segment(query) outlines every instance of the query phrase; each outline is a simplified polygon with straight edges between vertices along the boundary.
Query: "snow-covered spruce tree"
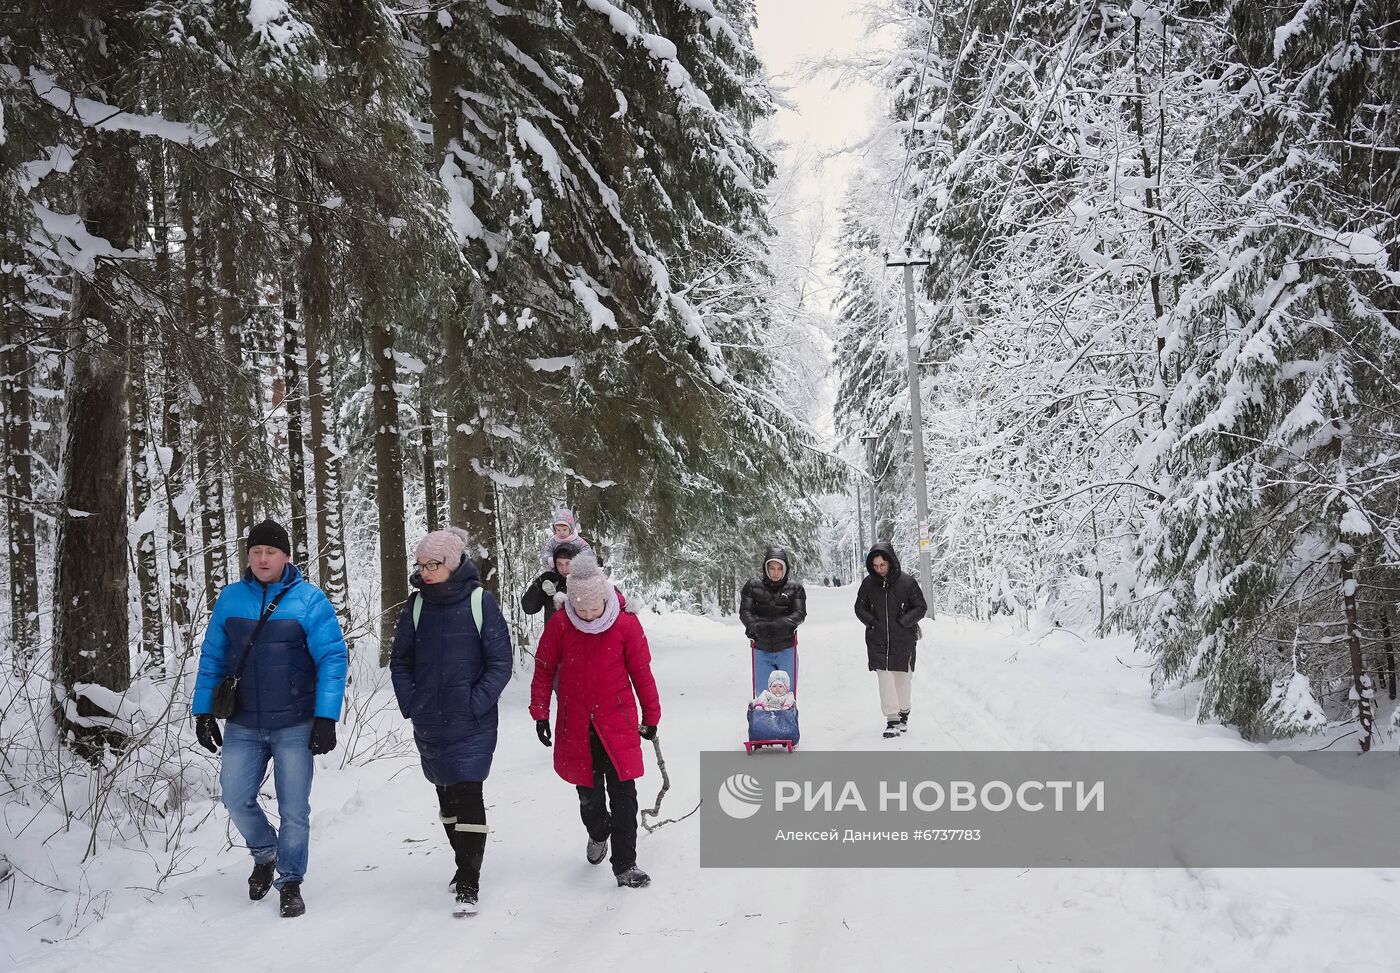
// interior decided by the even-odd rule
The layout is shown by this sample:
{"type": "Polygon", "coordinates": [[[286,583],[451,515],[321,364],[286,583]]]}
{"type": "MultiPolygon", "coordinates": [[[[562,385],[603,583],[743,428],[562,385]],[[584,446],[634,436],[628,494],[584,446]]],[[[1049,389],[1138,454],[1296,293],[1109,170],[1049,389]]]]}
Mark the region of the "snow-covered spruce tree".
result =
{"type": "MultiPolygon", "coordinates": [[[[834,304],[837,327],[836,359],[842,372],[835,408],[838,429],[858,467],[877,478],[877,536],[869,540],[897,540],[898,547],[908,543],[907,524],[896,532],[896,520],[908,521],[913,504],[908,398],[900,278],[885,267],[879,215],[866,209],[871,194],[864,188],[851,191],[840,210],[835,271],[840,285],[834,304]],[[861,436],[876,436],[872,444],[861,443],[861,436]]],[[[866,479],[862,487],[868,491],[872,484],[866,479]]]]}
{"type": "Polygon", "coordinates": [[[1397,595],[1394,473],[1397,393],[1397,197],[1394,176],[1400,121],[1394,110],[1400,29],[1386,3],[1307,3],[1280,6],[1234,5],[1223,16],[1225,59],[1213,82],[1219,106],[1201,157],[1224,175],[1203,200],[1215,213],[1209,249],[1183,288],[1166,335],[1165,365],[1172,380],[1164,430],[1146,449],[1167,494],[1145,551],[1144,570],[1158,589],[1147,603],[1145,641],[1158,657],[1157,684],[1201,679],[1200,718],[1227,721],[1249,735],[1315,731],[1332,715],[1355,718],[1361,750],[1375,743],[1374,678],[1389,647],[1388,624],[1397,595]]]}
{"type": "MultiPolygon", "coordinates": [[[[93,131],[75,106],[71,117],[53,120],[87,151],[73,154],[69,186],[76,213],[34,209],[54,238],[52,260],[70,269],[72,286],[67,322],[67,366],[61,461],[62,494],[55,569],[53,666],[56,716],[83,755],[98,760],[105,742],[119,742],[120,736],[108,732],[113,714],[90,698],[125,689],[129,682],[127,577],[126,378],[125,360],[131,291],[118,266],[134,254],[139,202],[136,134],[119,126],[93,131]]],[[[58,88],[101,105],[133,107],[137,91],[125,67],[141,49],[140,31],[129,6],[72,3],[53,34],[26,36],[27,47],[7,52],[24,66],[13,65],[38,93],[58,88]]]]}
{"type": "MultiPolygon", "coordinates": [[[[1156,492],[1133,457],[1139,443],[1159,425],[1163,392],[1157,371],[1158,323],[1176,285],[1201,121],[1195,96],[1205,26],[1173,17],[1164,5],[1000,3],[940,3],[935,10],[896,4],[890,15],[904,27],[903,39],[886,59],[894,122],[904,130],[905,151],[883,174],[889,192],[902,192],[896,228],[933,259],[920,308],[918,345],[923,361],[928,475],[938,574],[954,602],[970,612],[1043,610],[1053,622],[1086,621],[1082,603],[1097,598],[1100,624],[1134,593],[1122,566],[1156,492]]],[[[886,364],[893,385],[897,361],[886,364]]]]}
{"type": "Polygon", "coordinates": [[[742,328],[762,327],[760,315],[706,319],[697,286],[728,287],[748,274],[764,233],[762,188],[772,165],[754,144],[750,126],[767,108],[767,97],[747,41],[749,5],[680,4],[666,0],[621,8],[605,3],[530,4],[495,10],[487,17],[455,17],[440,43],[453,51],[462,127],[445,169],[452,216],[482,294],[465,325],[469,345],[460,385],[473,395],[472,422],[491,436],[480,473],[513,496],[525,476],[545,488],[531,506],[540,521],[550,498],[572,495],[593,531],[636,543],[631,551],[649,573],[671,568],[684,540],[727,529],[735,504],[723,498],[751,495],[765,484],[795,487],[813,466],[800,447],[807,434],[767,397],[760,370],[726,347],[742,328]]]}

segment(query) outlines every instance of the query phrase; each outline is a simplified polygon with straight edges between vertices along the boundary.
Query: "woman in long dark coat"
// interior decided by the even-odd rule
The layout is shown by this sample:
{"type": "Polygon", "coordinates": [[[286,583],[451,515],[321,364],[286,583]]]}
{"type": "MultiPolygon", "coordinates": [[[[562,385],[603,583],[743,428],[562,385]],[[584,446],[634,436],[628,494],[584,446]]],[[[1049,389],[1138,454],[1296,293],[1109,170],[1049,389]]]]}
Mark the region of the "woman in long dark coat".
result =
{"type": "Polygon", "coordinates": [[[873,546],[866,558],[867,576],[861,581],[855,605],[855,614],[866,627],[866,644],[869,670],[877,672],[882,710],[886,721],[883,737],[895,737],[906,730],[911,706],[912,676],[916,660],[916,647],[920,634],[918,622],[927,613],[927,605],[918,581],[903,573],[897,556],[889,542],[880,542],[873,546]]]}
{"type": "Polygon", "coordinates": [[[450,528],[427,534],[417,547],[413,585],[417,590],[407,602],[397,624],[390,667],[394,690],[402,714],[412,721],[424,775],[437,789],[441,820],[454,853],[456,868],[451,885],[459,916],[475,913],[487,831],[482,785],[489,773],[497,738],[497,702],[512,672],[512,649],[507,624],[494,598],[481,588],[477,571],[466,551],[466,533],[450,528]]]}

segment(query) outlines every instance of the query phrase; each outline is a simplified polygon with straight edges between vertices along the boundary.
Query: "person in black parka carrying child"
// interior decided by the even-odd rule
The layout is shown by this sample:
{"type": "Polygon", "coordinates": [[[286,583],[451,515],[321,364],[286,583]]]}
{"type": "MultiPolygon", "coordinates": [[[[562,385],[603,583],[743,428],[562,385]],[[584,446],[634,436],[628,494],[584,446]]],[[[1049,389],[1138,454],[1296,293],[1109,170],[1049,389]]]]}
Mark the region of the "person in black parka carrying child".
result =
{"type": "Polygon", "coordinates": [[[927,613],[927,605],[918,581],[902,571],[898,558],[889,542],[879,542],[872,547],[866,558],[867,576],[860,584],[855,605],[855,614],[866,627],[866,644],[869,670],[877,672],[881,704],[886,723],[883,737],[892,738],[907,730],[911,701],[912,676],[916,660],[916,644],[920,636],[919,621],[927,613]]]}
{"type": "Polygon", "coordinates": [[[567,595],[567,579],[573,559],[580,554],[581,548],[574,543],[564,542],[555,547],[552,554],[553,567],[541,573],[521,596],[521,607],[526,614],[533,615],[543,611],[546,624],[555,612],[562,606],[567,595]]]}
{"type": "Polygon", "coordinates": [[[429,533],[418,544],[412,585],[417,589],[405,605],[396,628],[390,667],[395,695],[403,716],[411,720],[424,774],[437,790],[441,820],[454,853],[456,869],[450,887],[456,899],[455,915],[476,913],[487,830],[482,785],[489,773],[497,741],[498,701],[511,676],[513,653],[507,623],[493,596],[481,588],[478,573],[467,553],[467,535],[458,528],[449,528],[429,533]]]}

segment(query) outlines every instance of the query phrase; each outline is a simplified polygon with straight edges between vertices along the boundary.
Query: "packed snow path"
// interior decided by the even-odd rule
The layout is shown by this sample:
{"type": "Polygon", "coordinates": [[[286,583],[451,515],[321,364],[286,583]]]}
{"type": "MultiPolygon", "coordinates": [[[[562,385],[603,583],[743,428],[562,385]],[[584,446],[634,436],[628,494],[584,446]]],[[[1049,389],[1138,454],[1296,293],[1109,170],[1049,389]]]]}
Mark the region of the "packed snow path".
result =
{"type": "MultiPolygon", "coordinates": [[[[108,973],[166,970],[614,970],[723,971],[773,965],[792,970],[899,968],[943,970],[1342,970],[1393,967],[1394,872],[1326,870],[908,869],[703,870],[698,867],[698,816],[639,838],[639,862],[655,880],[648,890],[617,889],[606,865],[588,866],[573,788],[556,779],[526,711],[528,680],[520,675],[503,698],[500,743],[486,791],[490,832],[478,917],[454,920],[446,887],[452,868],[432,792],[413,758],[393,758],[341,769],[339,751],[320,762],[313,797],[313,833],[304,918],[279,919],[275,892],[258,904],[246,900],[247,852],[223,846],[223,809],[195,834],[189,873],[169,881],[160,895],[117,892],[101,921],[75,939],[38,946],[45,929],[10,925],[0,952],[26,971],[99,968],[108,973]]],[[[1150,701],[1143,659],[1129,655],[1124,641],[1086,642],[1062,631],[1038,640],[1014,629],[945,618],[925,623],[909,733],[884,741],[874,676],[866,671],[860,626],[851,615],[852,589],[810,589],[808,622],[801,629],[800,693],[804,749],[1192,749],[1245,747],[1230,730],[1193,724],[1186,698],[1150,701]]],[[[662,817],[684,814],[698,801],[698,753],[705,749],[737,749],[742,738],[750,668],[738,624],[691,617],[644,615],[663,701],[662,741],[672,779],[662,817]]],[[[649,774],[638,785],[642,805],[649,807],[660,784],[648,749],[649,774]]],[[[784,759],[776,750],[752,759],[784,759]]]]}

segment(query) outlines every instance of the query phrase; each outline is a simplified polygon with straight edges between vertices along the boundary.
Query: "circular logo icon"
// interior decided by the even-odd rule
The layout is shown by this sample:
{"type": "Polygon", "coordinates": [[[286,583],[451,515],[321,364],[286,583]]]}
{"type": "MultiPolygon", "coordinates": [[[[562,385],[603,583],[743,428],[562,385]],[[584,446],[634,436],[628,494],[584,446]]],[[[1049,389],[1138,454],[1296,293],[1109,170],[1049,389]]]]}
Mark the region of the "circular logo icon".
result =
{"type": "Polygon", "coordinates": [[[745,774],[734,774],[727,778],[721,785],[718,792],[718,802],[722,810],[731,817],[740,820],[749,818],[758,812],[762,806],[763,792],[761,784],[752,776],[745,774]]]}

